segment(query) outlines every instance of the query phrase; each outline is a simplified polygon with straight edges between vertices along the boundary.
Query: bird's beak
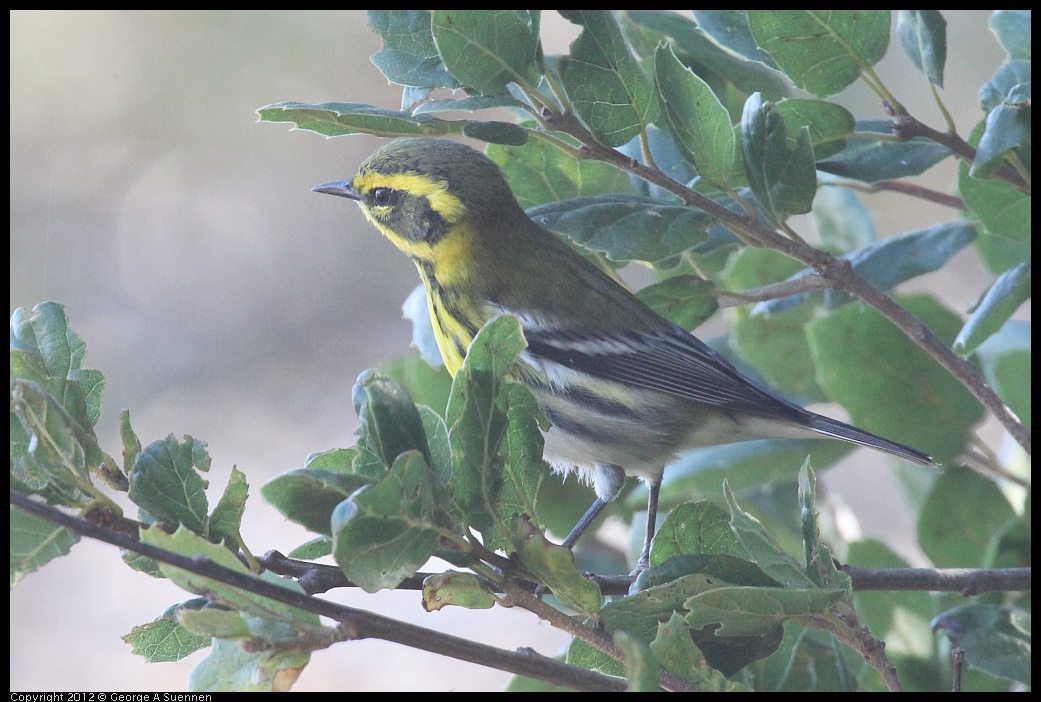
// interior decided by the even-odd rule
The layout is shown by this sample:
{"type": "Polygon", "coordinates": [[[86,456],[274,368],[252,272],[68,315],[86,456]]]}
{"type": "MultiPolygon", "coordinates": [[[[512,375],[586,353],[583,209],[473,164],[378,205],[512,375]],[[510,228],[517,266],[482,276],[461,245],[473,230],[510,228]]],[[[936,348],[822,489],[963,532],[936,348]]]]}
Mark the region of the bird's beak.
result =
{"type": "Polygon", "coordinates": [[[332,182],[319,185],[312,188],[312,191],[330,194],[356,200],[361,200],[360,196],[353,188],[352,180],[342,180],[344,181],[332,182]]]}

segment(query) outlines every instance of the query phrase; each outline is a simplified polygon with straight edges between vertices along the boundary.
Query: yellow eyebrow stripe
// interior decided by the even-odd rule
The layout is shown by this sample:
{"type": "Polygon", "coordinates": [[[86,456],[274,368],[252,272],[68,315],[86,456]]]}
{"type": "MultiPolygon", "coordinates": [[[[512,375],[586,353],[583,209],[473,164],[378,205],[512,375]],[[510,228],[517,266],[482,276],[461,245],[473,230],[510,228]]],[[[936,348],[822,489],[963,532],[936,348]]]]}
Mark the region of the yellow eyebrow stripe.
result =
{"type": "Polygon", "coordinates": [[[354,188],[360,192],[367,192],[379,187],[385,187],[406,192],[416,196],[426,197],[434,211],[450,224],[456,223],[465,215],[466,207],[458,197],[448,191],[448,182],[413,172],[386,174],[375,172],[368,172],[354,177],[354,188]]]}

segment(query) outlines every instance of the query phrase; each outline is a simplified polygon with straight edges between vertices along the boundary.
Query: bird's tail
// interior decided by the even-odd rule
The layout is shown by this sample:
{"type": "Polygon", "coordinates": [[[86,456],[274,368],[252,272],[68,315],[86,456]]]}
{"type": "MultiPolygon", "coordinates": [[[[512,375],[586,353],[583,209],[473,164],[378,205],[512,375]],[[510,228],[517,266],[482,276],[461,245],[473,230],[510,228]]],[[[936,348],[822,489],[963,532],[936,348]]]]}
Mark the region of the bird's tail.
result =
{"type": "Polygon", "coordinates": [[[820,415],[812,414],[809,426],[818,433],[872,448],[892,454],[921,465],[931,466],[935,464],[931,457],[923,452],[883,438],[833,419],[820,415]]]}

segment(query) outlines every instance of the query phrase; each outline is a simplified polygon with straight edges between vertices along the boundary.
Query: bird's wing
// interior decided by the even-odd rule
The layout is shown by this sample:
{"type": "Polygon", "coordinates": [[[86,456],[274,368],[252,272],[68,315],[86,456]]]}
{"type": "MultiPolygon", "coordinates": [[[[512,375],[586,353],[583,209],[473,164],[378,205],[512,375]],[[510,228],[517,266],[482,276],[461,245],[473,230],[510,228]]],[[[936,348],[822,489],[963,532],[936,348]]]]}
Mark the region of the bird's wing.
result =
{"type": "Polygon", "coordinates": [[[529,352],[534,359],[553,362],[595,377],[631,386],[659,391],[726,410],[785,420],[806,425],[809,412],[762,388],[742,374],[728,361],[697,338],[676,326],[639,332],[623,331],[586,337],[549,330],[525,329],[529,352]]]}

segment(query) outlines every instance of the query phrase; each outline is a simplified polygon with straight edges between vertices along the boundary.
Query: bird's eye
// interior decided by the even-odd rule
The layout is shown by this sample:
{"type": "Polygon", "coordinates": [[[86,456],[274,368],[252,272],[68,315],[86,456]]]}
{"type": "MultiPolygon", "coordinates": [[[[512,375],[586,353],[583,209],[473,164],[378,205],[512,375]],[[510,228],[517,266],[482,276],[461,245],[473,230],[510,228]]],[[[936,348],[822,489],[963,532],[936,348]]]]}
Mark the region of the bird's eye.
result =
{"type": "Polygon", "coordinates": [[[391,188],[381,187],[372,190],[372,201],[375,206],[386,206],[391,204],[393,192],[391,188]]]}

